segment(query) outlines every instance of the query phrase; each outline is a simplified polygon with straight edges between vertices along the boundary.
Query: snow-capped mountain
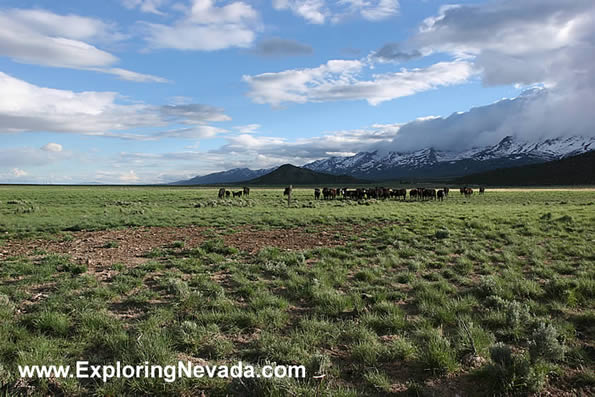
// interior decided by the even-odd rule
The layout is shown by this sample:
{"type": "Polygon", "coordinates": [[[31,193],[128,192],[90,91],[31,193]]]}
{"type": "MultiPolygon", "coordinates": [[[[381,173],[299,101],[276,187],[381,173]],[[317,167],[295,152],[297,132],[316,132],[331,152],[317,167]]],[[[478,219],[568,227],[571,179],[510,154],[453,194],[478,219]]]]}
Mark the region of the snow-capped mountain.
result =
{"type": "Polygon", "coordinates": [[[333,157],[313,162],[303,166],[315,171],[336,174],[345,174],[368,179],[380,179],[442,177],[452,177],[499,168],[518,166],[545,162],[579,154],[595,149],[595,137],[569,137],[549,139],[538,142],[525,142],[508,135],[497,144],[492,146],[474,148],[463,151],[439,151],[432,148],[427,148],[407,153],[391,152],[362,152],[350,157],[333,157]]]}
{"type": "Polygon", "coordinates": [[[254,170],[247,168],[236,168],[226,171],[218,172],[192,178],[188,180],[179,181],[171,183],[171,185],[204,185],[211,184],[232,183],[236,183],[254,179],[274,171],[277,167],[254,170]]]}

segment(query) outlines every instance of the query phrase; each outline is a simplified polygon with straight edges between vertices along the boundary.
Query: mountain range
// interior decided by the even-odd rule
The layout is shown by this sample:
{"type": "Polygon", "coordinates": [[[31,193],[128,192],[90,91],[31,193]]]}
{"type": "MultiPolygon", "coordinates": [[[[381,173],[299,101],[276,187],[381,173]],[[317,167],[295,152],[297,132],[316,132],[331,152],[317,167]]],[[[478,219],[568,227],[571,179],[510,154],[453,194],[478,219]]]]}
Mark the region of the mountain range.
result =
{"type": "Polygon", "coordinates": [[[464,176],[456,179],[455,182],[459,184],[502,186],[537,186],[560,185],[591,185],[595,184],[595,151],[590,151],[579,155],[564,157],[563,159],[542,163],[509,168],[502,168],[485,172],[464,176]]]}
{"type": "MultiPolygon", "coordinates": [[[[347,175],[366,180],[396,180],[406,178],[418,179],[435,178],[451,178],[498,169],[543,163],[585,153],[595,149],[595,137],[582,137],[578,136],[549,139],[533,142],[524,141],[508,135],[497,144],[458,151],[454,150],[446,151],[430,147],[411,152],[381,151],[361,152],[349,157],[331,157],[306,164],[303,168],[322,173],[337,175],[347,175]]],[[[193,178],[189,180],[176,182],[173,184],[190,185],[244,182],[273,172],[276,168],[253,170],[245,168],[230,170],[193,178]]]]}
{"type": "Polygon", "coordinates": [[[580,154],[595,149],[595,138],[574,137],[551,139],[530,143],[507,136],[494,146],[480,147],[462,151],[440,151],[430,147],[416,151],[404,153],[400,152],[362,152],[350,157],[332,157],[307,164],[303,167],[317,171],[335,174],[346,174],[362,178],[378,180],[388,179],[415,178],[456,177],[501,168],[506,168],[546,162],[580,154]]]}
{"type": "Polygon", "coordinates": [[[369,183],[369,181],[358,179],[354,177],[346,175],[337,175],[318,172],[289,164],[285,164],[271,172],[258,178],[243,183],[249,185],[298,185],[321,184],[337,184],[341,185],[354,184],[362,184],[369,183]]]}
{"type": "Polygon", "coordinates": [[[208,174],[203,176],[199,176],[186,180],[170,183],[170,185],[197,185],[220,184],[241,182],[251,180],[262,176],[274,171],[277,167],[254,170],[247,168],[236,168],[225,171],[208,174]]]}

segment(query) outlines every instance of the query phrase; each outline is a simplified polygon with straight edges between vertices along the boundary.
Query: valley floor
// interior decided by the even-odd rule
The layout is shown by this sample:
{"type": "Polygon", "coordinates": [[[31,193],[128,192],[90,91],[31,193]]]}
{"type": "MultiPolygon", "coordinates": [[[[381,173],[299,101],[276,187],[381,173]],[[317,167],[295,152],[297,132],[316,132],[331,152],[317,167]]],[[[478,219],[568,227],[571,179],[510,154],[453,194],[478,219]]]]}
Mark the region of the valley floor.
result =
{"type": "Polygon", "coordinates": [[[38,395],[229,395],[294,396],[421,395],[452,396],[549,394],[569,396],[595,394],[595,243],[595,194],[593,189],[500,189],[466,198],[453,190],[444,202],[314,200],[311,189],[296,189],[290,209],[280,189],[252,189],[249,198],[217,200],[217,189],[122,187],[4,187],[0,187],[0,342],[0,391],[38,395]],[[17,365],[70,364],[83,359],[95,364],[130,363],[171,364],[181,360],[205,364],[266,363],[305,365],[307,379],[179,379],[170,384],[158,379],[112,379],[106,383],[89,379],[19,379],[17,365]]]}

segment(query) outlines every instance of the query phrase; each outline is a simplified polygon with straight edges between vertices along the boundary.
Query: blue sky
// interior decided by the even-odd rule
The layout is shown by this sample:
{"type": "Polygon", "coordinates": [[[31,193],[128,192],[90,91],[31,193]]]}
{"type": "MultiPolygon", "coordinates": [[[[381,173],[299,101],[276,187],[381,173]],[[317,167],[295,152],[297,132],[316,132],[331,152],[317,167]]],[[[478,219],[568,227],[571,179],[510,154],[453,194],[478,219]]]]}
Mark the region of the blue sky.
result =
{"type": "Polygon", "coordinates": [[[509,134],[531,139],[564,135],[594,134],[588,110],[593,106],[594,2],[579,0],[565,2],[542,0],[459,1],[456,5],[436,0],[108,0],[100,2],[69,0],[54,1],[6,0],[0,4],[0,182],[19,183],[161,183],[236,167],[262,168],[289,162],[300,165],[324,157],[380,149],[411,151],[430,145],[443,150],[462,150],[471,146],[493,143],[509,134]]]}

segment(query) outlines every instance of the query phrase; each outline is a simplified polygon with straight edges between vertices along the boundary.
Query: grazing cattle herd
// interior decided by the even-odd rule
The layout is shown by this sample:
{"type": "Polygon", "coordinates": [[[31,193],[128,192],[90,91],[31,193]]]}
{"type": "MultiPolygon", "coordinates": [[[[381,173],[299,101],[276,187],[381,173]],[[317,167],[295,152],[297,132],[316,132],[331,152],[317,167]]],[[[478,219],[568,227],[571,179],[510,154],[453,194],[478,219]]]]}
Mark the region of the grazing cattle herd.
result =
{"type": "MultiPolygon", "coordinates": [[[[358,200],[373,199],[390,199],[407,200],[407,189],[404,188],[396,189],[382,187],[366,188],[334,188],[324,187],[324,188],[314,188],[314,200],[333,200],[338,198],[358,200]]],[[[447,187],[440,189],[418,187],[409,190],[409,199],[419,201],[435,200],[442,201],[449,196],[449,188],[447,187]]],[[[233,191],[222,188],[218,190],[218,199],[230,198],[230,194],[234,198],[249,197],[250,191],[249,187],[243,187],[243,189],[238,191],[233,191]]],[[[470,197],[474,194],[474,190],[470,187],[460,187],[460,194],[466,197],[470,197]]],[[[290,193],[291,187],[286,187],[282,195],[286,196],[290,193]]],[[[486,187],[479,187],[479,194],[484,194],[486,187]]]]}

